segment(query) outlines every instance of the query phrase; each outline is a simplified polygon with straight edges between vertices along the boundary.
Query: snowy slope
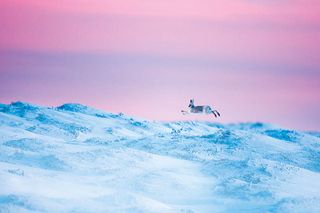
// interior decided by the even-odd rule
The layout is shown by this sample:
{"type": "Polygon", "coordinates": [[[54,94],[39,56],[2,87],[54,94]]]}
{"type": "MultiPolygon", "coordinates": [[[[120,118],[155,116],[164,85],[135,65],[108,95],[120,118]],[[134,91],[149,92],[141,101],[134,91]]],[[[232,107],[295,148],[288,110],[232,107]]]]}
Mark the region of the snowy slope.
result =
{"type": "Polygon", "coordinates": [[[66,104],[55,108],[43,107],[20,102],[16,102],[9,105],[0,104],[0,212],[189,212],[320,212],[320,133],[309,133],[283,129],[270,124],[258,123],[249,123],[225,125],[203,122],[154,122],[132,118],[121,114],[108,113],[78,104],[66,104]]]}

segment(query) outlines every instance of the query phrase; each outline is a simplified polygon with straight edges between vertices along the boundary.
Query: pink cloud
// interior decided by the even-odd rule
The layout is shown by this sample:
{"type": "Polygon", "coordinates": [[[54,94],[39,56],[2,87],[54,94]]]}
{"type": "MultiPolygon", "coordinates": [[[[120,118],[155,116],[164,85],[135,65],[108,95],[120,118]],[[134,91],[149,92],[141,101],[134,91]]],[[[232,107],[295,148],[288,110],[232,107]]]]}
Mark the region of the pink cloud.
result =
{"type": "Polygon", "coordinates": [[[306,4],[301,1],[296,0],[289,3],[254,3],[247,1],[229,1],[224,3],[211,1],[135,1],[81,1],[66,0],[58,2],[32,1],[25,2],[15,1],[8,1],[3,3],[0,10],[1,26],[0,46],[4,48],[22,48],[32,50],[75,51],[122,52],[155,53],[168,55],[222,55],[226,57],[243,57],[247,59],[258,60],[262,58],[268,60],[286,62],[302,60],[318,65],[319,59],[318,51],[320,42],[319,21],[318,11],[320,3],[313,1],[306,4]]]}
{"type": "Polygon", "coordinates": [[[320,124],[314,121],[320,116],[316,110],[320,103],[319,91],[320,43],[320,0],[264,1],[160,0],[103,1],[97,0],[71,0],[49,1],[32,0],[28,1],[11,0],[0,2],[0,67],[0,88],[2,92],[0,101],[9,101],[13,98],[46,104],[57,104],[71,100],[113,111],[122,111],[135,115],[155,119],[185,119],[177,113],[191,96],[201,103],[214,104],[223,111],[222,121],[264,120],[278,122],[303,128],[312,128],[320,124]],[[101,61],[111,58],[108,63],[87,60],[87,55],[71,58],[78,54],[106,54],[101,61]],[[12,51],[26,51],[27,56],[8,54],[12,51]],[[113,55],[120,55],[119,63],[112,60],[113,55]],[[161,109],[162,104],[170,105],[170,109],[161,109]],[[46,57],[43,65],[39,55],[46,57]],[[307,112],[309,117],[304,118],[301,114],[307,112]],[[110,92],[113,87],[118,88],[114,93],[110,92]],[[136,56],[133,60],[125,55],[136,56]],[[75,71],[78,77],[72,76],[75,71]],[[46,88],[40,91],[45,83],[46,88]],[[147,110],[151,108],[157,112],[147,110]]]}

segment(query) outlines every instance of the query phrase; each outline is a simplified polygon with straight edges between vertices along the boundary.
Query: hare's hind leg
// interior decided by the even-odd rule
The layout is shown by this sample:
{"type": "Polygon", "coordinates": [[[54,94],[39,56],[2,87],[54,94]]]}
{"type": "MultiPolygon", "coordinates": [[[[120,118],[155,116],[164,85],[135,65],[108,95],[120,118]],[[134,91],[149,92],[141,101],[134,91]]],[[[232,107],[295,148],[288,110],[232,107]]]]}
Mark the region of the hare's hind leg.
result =
{"type": "Polygon", "coordinates": [[[217,116],[216,114],[214,109],[213,111],[210,107],[209,110],[210,108],[210,113],[212,113],[216,118],[217,116]]]}
{"type": "Polygon", "coordinates": [[[217,119],[217,116],[213,110],[212,113],[217,119]]]}

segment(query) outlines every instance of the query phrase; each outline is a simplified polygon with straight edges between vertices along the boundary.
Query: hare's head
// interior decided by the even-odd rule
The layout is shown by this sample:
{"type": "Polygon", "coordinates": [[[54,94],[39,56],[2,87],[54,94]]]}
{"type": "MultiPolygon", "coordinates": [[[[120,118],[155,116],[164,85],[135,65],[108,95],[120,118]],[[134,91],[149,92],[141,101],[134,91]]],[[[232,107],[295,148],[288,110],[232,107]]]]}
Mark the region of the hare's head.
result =
{"type": "Polygon", "coordinates": [[[188,107],[193,107],[194,105],[194,99],[190,99],[190,102],[188,107]]]}

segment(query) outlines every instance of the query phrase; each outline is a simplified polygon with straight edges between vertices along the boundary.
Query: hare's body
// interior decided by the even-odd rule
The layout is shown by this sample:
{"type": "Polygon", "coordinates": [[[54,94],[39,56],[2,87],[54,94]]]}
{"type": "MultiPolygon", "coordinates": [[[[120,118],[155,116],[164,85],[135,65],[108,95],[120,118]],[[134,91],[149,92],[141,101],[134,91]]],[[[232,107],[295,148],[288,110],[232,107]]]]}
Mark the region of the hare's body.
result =
{"type": "Polygon", "coordinates": [[[202,106],[195,106],[194,103],[194,99],[191,99],[190,102],[189,106],[187,107],[189,107],[189,111],[183,111],[185,110],[180,111],[184,114],[191,113],[196,113],[209,114],[213,114],[216,118],[218,114],[219,117],[220,115],[220,114],[217,110],[213,110],[210,106],[206,105],[202,106]]]}
{"type": "Polygon", "coordinates": [[[211,107],[209,106],[195,106],[191,108],[190,106],[190,112],[193,113],[203,113],[207,114],[212,113],[211,107]]]}

